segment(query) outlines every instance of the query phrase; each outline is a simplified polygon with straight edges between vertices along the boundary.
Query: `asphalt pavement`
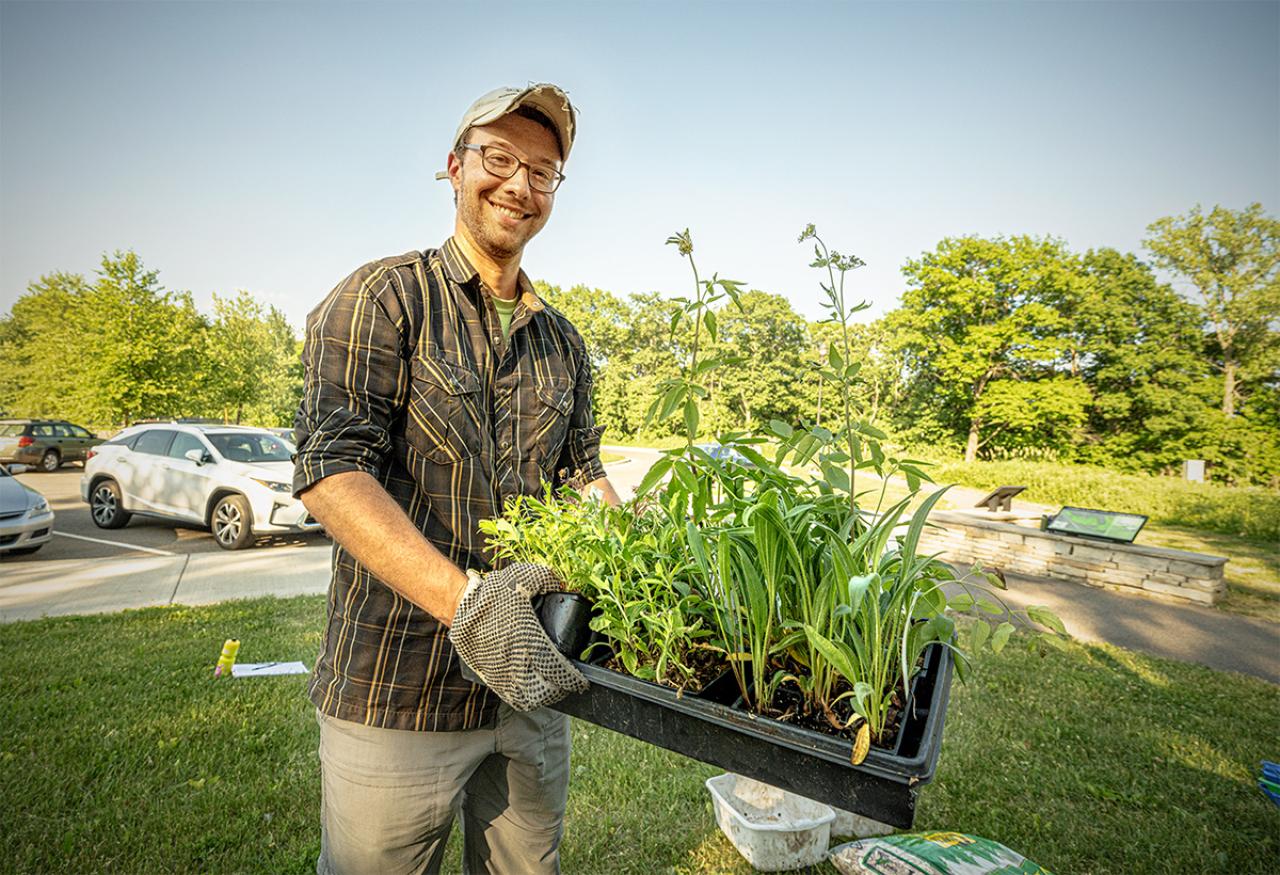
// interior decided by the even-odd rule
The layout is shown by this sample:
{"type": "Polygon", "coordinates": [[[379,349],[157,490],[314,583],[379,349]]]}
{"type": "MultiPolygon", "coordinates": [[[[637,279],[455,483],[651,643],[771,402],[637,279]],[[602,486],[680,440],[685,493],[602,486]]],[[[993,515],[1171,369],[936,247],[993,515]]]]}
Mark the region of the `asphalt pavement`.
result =
{"type": "MultiPolygon", "coordinates": [[[[130,608],[176,604],[196,605],[267,595],[324,594],[329,580],[331,544],[322,534],[270,538],[252,549],[231,552],[219,549],[208,532],[194,527],[136,517],[122,530],[97,530],[79,496],[79,466],[50,474],[26,473],[18,478],[47,496],[56,514],[54,539],[39,552],[27,557],[0,556],[0,622],[68,614],[112,612],[130,608]]],[[[1264,620],[1241,617],[1209,608],[1170,604],[1067,582],[1009,574],[1009,590],[1000,594],[1011,606],[1046,605],[1061,618],[1072,636],[1085,641],[1104,642],[1169,658],[1250,674],[1280,685],[1280,626],[1264,620]]],[[[627,458],[607,466],[609,476],[624,498],[630,495],[658,454],[655,450],[606,446],[627,458]]]]}

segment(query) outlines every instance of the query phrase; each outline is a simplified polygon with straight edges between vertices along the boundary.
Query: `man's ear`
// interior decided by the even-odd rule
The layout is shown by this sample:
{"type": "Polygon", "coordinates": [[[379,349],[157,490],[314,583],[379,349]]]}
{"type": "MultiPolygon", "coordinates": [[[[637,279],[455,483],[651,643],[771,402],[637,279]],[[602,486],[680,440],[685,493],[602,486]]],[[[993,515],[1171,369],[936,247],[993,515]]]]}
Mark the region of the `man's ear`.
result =
{"type": "Polygon", "coordinates": [[[461,186],[460,177],[462,169],[461,161],[455,152],[450,152],[447,159],[447,173],[455,193],[459,191],[461,186]]]}

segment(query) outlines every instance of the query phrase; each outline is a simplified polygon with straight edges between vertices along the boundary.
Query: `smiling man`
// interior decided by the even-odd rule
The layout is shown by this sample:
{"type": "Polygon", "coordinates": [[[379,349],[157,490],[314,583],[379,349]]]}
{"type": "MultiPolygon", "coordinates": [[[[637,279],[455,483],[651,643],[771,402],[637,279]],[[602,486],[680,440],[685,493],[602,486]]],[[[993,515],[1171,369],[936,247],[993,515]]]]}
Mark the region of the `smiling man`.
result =
{"type": "Polygon", "coordinates": [[[323,788],[320,874],[438,872],[455,812],[462,812],[464,872],[556,873],[568,778],[568,719],[544,706],[586,686],[581,674],[550,644],[533,611],[530,598],[561,585],[551,570],[526,564],[494,568],[477,523],[501,513],[505,500],[567,483],[619,502],[599,460],[600,429],[592,421],[590,369],[582,340],[567,319],[541,301],[520,265],[525,246],[549,220],[575,134],[576,113],[564,92],[550,84],[490,91],[464,114],[441,177],[452,184],[456,207],[455,233],[441,247],[367,263],[336,287],[307,318],[304,395],[295,424],[299,443],[293,491],[336,541],[322,651],[308,687],[319,721],[323,788]]]}

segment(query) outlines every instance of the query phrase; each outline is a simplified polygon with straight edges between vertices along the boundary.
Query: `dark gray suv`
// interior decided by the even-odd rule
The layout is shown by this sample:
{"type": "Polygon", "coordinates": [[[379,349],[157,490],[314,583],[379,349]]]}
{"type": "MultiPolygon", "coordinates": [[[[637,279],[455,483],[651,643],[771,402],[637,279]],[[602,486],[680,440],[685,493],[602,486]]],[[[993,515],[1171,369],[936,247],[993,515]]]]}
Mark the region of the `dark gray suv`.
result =
{"type": "Polygon", "coordinates": [[[0,464],[17,463],[29,465],[46,472],[53,472],[66,462],[86,462],[92,449],[105,441],[83,428],[63,420],[37,419],[0,419],[0,464]]]}

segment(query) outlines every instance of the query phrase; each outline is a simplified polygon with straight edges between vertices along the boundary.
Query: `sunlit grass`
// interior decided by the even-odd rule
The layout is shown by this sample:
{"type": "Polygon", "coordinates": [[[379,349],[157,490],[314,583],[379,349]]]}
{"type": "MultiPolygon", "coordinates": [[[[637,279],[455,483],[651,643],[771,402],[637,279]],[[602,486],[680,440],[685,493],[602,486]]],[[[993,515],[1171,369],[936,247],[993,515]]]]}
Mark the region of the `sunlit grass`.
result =
{"type": "MultiPolygon", "coordinates": [[[[286,600],[262,599],[204,608],[156,608],[110,616],[52,619],[0,626],[0,707],[6,719],[0,749],[4,823],[0,872],[311,872],[318,849],[319,766],[315,751],[318,733],[302,677],[212,680],[211,671],[224,637],[242,639],[241,661],[311,660],[318,649],[324,599],[305,597],[286,600]]],[[[1259,760],[1277,755],[1275,729],[1280,723],[1280,688],[1261,681],[1107,647],[1074,645],[1042,659],[1015,647],[984,661],[975,681],[954,688],[938,777],[922,794],[916,828],[965,831],[1003,842],[1055,872],[1270,872],[1280,848],[1277,812],[1252,784],[1259,760]]],[[[570,873],[746,873],[751,871],[716,828],[703,781],[719,770],[584,723],[577,723],[563,868],[570,873]]]]}

